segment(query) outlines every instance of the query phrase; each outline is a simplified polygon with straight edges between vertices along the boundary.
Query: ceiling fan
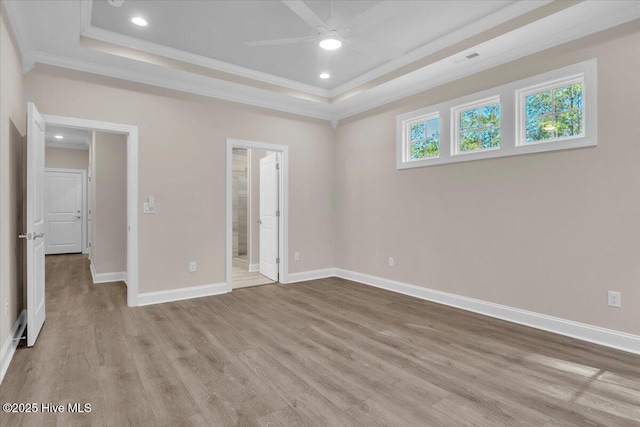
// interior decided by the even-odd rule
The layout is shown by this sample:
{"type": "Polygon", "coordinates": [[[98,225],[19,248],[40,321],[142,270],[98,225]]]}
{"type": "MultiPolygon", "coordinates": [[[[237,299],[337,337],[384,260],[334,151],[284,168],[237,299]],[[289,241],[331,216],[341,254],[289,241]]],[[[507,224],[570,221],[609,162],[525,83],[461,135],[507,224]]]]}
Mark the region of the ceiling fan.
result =
{"type": "Polygon", "coordinates": [[[357,51],[389,58],[401,55],[404,51],[397,47],[368,41],[353,35],[353,34],[375,25],[385,19],[394,12],[393,1],[382,1],[375,6],[339,25],[333,25],[333,0],[330,3],[330,15],[326,22],[321,18],[301,0],[281,0],[283,3],[310,26],[317,31],[317,35],[301,37],[245,42],[245,45],[254,47],[267,46],[274,46],[317,42],[320,47],[326,50],[336,50],[344,44],[357,51]]]}

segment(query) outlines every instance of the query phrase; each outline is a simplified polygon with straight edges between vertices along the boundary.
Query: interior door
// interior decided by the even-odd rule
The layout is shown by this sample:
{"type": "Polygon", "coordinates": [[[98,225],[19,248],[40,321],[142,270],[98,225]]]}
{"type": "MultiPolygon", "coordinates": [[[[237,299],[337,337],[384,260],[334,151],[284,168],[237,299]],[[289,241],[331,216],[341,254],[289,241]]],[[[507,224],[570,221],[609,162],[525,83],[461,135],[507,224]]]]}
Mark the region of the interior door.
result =
{"type": "Polygon", "coordinates": [[[45,215],[46,223],[45,237],[46,246],[44,254],[82,253],[82,240],[83,176],[81,172],[66,172],[45,170],[45,215]]]}
{"type": "Polygon", "coordinates": [[[27,142],[27,193],[26,202],[27,208],[26,221],[26,235],[20,236],[26,238],[27,248],[27,343],[29,347],[33,346],[36,340],[45,320],[45,250],[44,185],[45,122],[33,103],[28,103],[27,142]]]}
{"type": "Polygon", "coordinates": [[[278,256],[279,248],[278,244],[279,228],[279,170],[277,154],[272,154],[260,159],[260,265],[259,270],[262,275],[266,276],[275,281],[278,281],[278,256]]]}

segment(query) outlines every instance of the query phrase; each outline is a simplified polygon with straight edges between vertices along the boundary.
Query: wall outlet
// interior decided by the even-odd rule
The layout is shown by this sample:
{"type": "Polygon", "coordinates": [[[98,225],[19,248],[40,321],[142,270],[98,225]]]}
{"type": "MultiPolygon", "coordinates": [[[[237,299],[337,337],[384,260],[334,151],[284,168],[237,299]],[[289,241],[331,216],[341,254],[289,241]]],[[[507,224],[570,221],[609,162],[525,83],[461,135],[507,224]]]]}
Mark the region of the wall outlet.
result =
{"type": "Polygon", "coordinates": [[[390,267],[394,267],[394,259],[393,257],[389,257],[388,262],[388,266],[390,267]]]}
{"type": "Polygon", "coordinates": [[[294,255],[294,259],[295,261],[299,261],[300,259],[300,254],[299,252],[295,252],[294,255]]]}
{"type": "Polygon", "coordinates": [[[609,291],[608,294],[608,306],[618,308],[622,307],[621,306],[621,293],[619,292],[609,291]]]}
{"type": "Polygon", "coordinates": [[[192,273],[197,271],[197,266],[195,261],[191,261],[189,264],[189,272],[191,272],[192,273]]]}
{"type": "Polygon", "coordinates": [[[4,312],[6,317],[8,315],[9,305],[9,298],[6,298],[5,303],[4,312]]]}

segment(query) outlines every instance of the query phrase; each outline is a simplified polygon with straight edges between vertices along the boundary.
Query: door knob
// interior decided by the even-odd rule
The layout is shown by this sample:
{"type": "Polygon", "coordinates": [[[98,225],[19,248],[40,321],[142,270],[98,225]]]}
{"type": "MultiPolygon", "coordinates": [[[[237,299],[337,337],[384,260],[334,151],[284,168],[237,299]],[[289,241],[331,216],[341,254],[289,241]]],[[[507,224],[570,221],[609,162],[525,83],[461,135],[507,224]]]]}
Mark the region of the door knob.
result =
{"type": "Polygon", "coordinates": [[[44,232],[39,232],[41,233],[34,233],[33,238],[34,240],[38,238],[40,238],[44,236],[44,232]]]}

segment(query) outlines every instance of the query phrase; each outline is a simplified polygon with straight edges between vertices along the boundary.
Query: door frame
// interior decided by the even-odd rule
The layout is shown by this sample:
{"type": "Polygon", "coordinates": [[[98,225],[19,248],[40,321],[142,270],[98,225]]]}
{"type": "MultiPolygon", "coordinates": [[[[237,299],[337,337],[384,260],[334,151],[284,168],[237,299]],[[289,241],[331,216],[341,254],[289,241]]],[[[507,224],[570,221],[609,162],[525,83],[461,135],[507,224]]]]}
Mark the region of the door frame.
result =
{"type": "MultiPolygon", "coordinates": [[[[83,217],[82,222],[82,233],[81,231],[82,239],[82,254],[88,254],[88,220],[87,216],[88,212],[88,202],[87,191],[88,187],[87,180],[87,170],[83,169],[52,168],[45,167],[45,177],[47,172],[74,173],[80,173],[82,177],[82,213],[83,217]]],[[[46,241],[45,243],[45,254],[46,252],[46,241]]],[[[45,234],[45,239],[47,235],[45,234]]]]}
{"type": "Polygon", "coordinates": [[[283,145],[227,138],[226,143],[226,230],[225,270],[226,292],[232,292],[232,234],[233,230],[232,205],[233,190],[232,185],[232,170],[233,148],[251,149],[275,152],[281,156],[280,163],[280,190],[279,207],[280,211],[279,228],[279,253],[280,263],[278,267],[279,283],[288,283],[288,219],[289,185],[288,163],[289,159],[288,146],[283,145]]]}
{"type": "Polygon", "coordinates": [[[138,130],[137,126],[52,115],[42,114],[46,126],[50,125],[122,134],[127,135],[127,219],[128,223],[127,244],[127,306],[132,307],[138,306],[138,178],[138,130]]]}

